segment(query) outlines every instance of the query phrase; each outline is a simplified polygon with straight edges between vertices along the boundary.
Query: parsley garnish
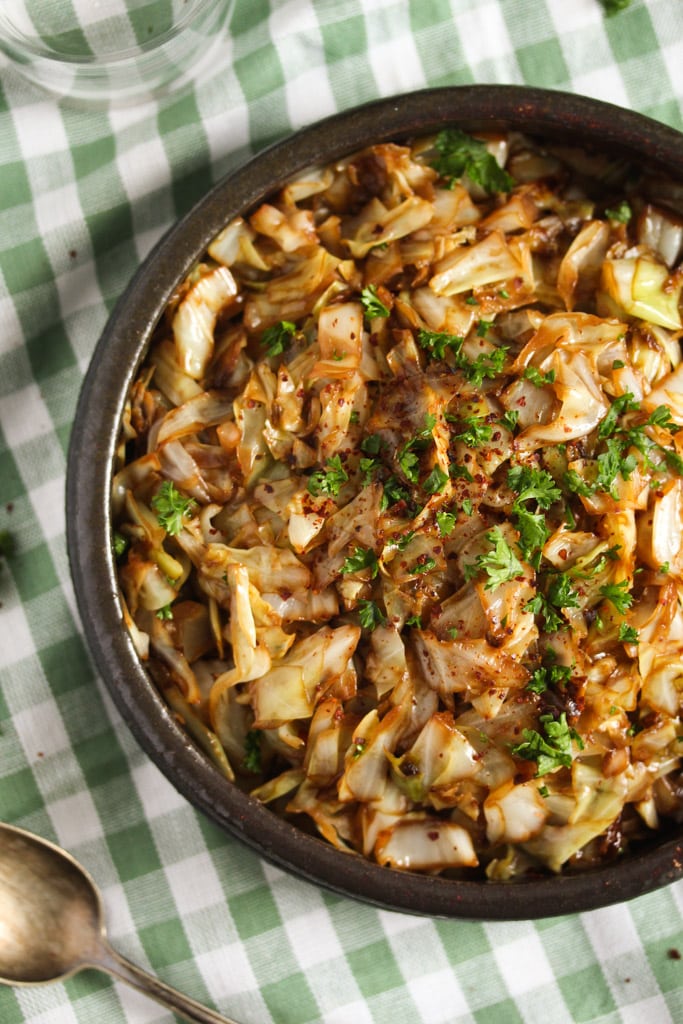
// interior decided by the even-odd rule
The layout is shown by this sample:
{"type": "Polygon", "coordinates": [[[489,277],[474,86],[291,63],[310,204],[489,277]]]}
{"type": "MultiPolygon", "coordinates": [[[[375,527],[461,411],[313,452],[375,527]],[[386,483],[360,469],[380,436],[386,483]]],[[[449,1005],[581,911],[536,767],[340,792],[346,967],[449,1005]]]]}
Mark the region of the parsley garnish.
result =
{"type": "Polygon", "coordinates": [[[292,337],[296,331],[296,325],[292,322],[283,320],[278,323],[266,329],[263,333],[261,339],[261,344],[266,350],[266,354],[270,357],[282,354],[290,346],[292,337]]]}
{"type": "Polygon", "coordinates": [[[161,620],[173,620],[173,611],[170,603],[157,610],[156,617],[161,620]]]}
{"type": "Polygon", "coordinates": [[[469,359],[462,351],[464,337],[441,332],[434,332],[422,329],[418,332],[417,341],[420,347],[429,352],[437,359],[445,359],[447,349],[452,352],[455,365],[474,386],[481,386],[484,379],[491,379],[499,375],[502,371],[508,347],[501,346],[488,353],[481,353],[473,360],[469,359]]]}
{"type": "Polygon", "coordinates": [[[245,755],[242,762],[242,767],[247,771],[254,774],[259,774],[262,768],[261,753],[261,731],[253,729],[248,731],[245,737],[245,755]]]}
{"type": "Polygon", "coordinates": [[[629,6],[630,6],[631,0],[601,0],[603,6],[607,17],[613,16],[624,10],[629,6]]]}
{"type": "Polygon", "coordinates": [[[398,462],[405,476],[411,482],[416,484],[419,480],[419,458],[415,451],[424,449],[431,438],[433,429],[436,423],[436,417],[432,414],[426,414],[424,427],[420,430],[402,446],[397,457],[398,462]]]}
{"type": "Polygon", "coordinates": [[[183,521],[190,513],[197,503],[193,499],[184,497],[175,487],[172,481],[165,480],[156,495],[151,499],[151,506],[156,511],[159,524],[163,527],[169,535],[178,535],[183,528],[183,521]]]}
{"type": "Polygon", "coordinates": [[[435,141],[435,147],[439,155],[431,162],[440,176],[452,183],[466,175],[490,194],[497,192],[508,192],[514,187],[514,180],[497,162],[495,158],[488,150],[484,142],[470,136],[458,129],[446,129],[439,132],[435,141]]]}
{"type": "Polygon", "coordinates": [[[314,497],[323,494],[327,494],[334,497],[338,496],[341,486],[348,480],[348,476],[343,466],[339,454],[327,459],[326,465],[330,468],[314,472],[308,480],[308,490],[314,497]]]}
{"type": "Polygon", "coordinates": [[[527,684],[526,690],[539,694],[543,693],[552,686],[564,686],[569,680],[571,676],[571,667],[557,664],[553,664],[548,666],[541,666],[533,672],[531,681],[527,684]]]}
{"type": "Polygon", "coordinates": [[[416,564],[411,570],[411,574],[421,574],[429,572],[436,568],[436,562],[434,558],[430,557],[426,557],[424,560],[416,564]]]}
{"type": "MultiPolygon", "coordinates": [[[[121,559],[128,549],[130,543],[129,539],[118,531],[114,531],[112,541],[113,539],[113,548],[115,557],[117,560],[121,559]]],[[[4,547],[0,542],[0,553],[4,554],[4,547]]]]}
{"type": "Polygon", "coordinates": [[[555,379],[555,371],[551,370],[547,373],[543,373],[534,366],[530,365],[524,368],[521,378],[529,380],[539,388],[547,384],[553,383],[555,379]]]}
{"type": "Polygon", "coordinates": [[[576,731],[567,724],[565,711],[557,721],[550,713],[540,716],[539,722],[543,729],[544,735],[535,730],[523,729],[524,742],[512,747],[511,753],[526,760],[535,761],[537,765],[536,778],[563,767],[571,767],[572,760],[571,751],[572,739],[581,750],[584,745],[576,731]]]}
{"type": "Polygon", "coordinates": [[[601,586],[599,592],[601,596],[610,601],[618,613],[623,614],[630,608],[633,602],[633,595],[628,591],[629,581],[625,579],[617,583],[608,584],[601,586]]]}
{"type": "Polygon", "coordinates": [[[436,516],[437,525],[442,536],[447,536],[454,531],[456,523],[456,517],[453,513],[444,511],[437,511],[436,516]]]}
{"type": "Polygon", "coordinates": [[[460,422],[466,425],[463,430],[457,432],[453,435],[455,439],[463,441],[469,447],[476,447],[491,440],[493,433],[493,427],[488,423],[484,417],[471,416],[459,419],[460,422]]]}
{"type": "Polygon", "coordinates": [[[353,555],[347,556],[341,569],[341,573],[345,575],[362,571],[366,569],[371,569],[370,578],[373,579],[377,576],[379,569],[377,557],[373,549],[365,549],[356,547],[353,555]]]}
{"type": "Polygon", "coordinates": [[[488,331],[493,325],[494,321],[488,321],[480,319],[477,324],[476,333],[478,337],[484,337],[487,335],[488,331]]]}
{"type": "Polygon", "coordinates": [[[559,630],[564,621],[559,612],[564,607],[578,607],[578,593],[572,588],[569,576],[565,572],[551,575],[547,581],[545,594],[539,590],[534,597],[525,606],[525,610],[542,617],[545,631],[550,633],[559,630]]]}
{"type": "Polygon", "coordinates": [[[540,552],[551,532],[546,526],[545,517],[538,509],[546,510],[561,497],[561,492],[549,472],[526,466],[515,466],[508,471],[508,486],[518,493],[512,507],[513,521],[520,535],[519,544],[523,556],[537,568],[540,561],[540,552]],[[535,501],[537,509],[534,513],[524,504],[529,501],[535,501]]]}
{"type": "Polygon", "coordinates": [[[410,530],[396,540],[397,547],[401,551],[405,550],[407,546],[411,543],[415,535],[415,531],[410,530]]]}
{"type": "Polygon", "coordinates": [[[426,493],[431,494],[440,493],[444,488],[450,477],[437,464],[425,480],[423,485],[423,489],[426,493]]]}
{"type": "Polygon", "coordinates": [[[386,622],[386,617],[377,604],[371,600],[359,600],[358,605],[359,617],[361,626],[369,630],[373,630],[378,626],[386,622]]]}
{"type": "Polygon", "coordinates": [[[390,311],[378,297],[376,285],[370,284],[361,293],[361,301],[365,314],[369,320],[379,317],[388,317],[390,311]]]}
{"type": "Polygon", "coordinates": [[[519,410],[509,410],[504,413],[499,422],[512,433],[513,433],[518,424],[519,416],[519,410]]]}
{"type": "MultiPolygon", "coordinates": [[[[488,581],[484,589],[492,589],[523,574],[523,567],[508,544],[499,527],[495,527],[484,535],[492,546],[490,551],[477,556],[474,565],[475,570],[484,571],[488,577],[488,581]]],[[[472,566],[467,566],[468,570],[472,570],[472,566]]]]}
{"type": "Polygon", "coordinates": [[[634,627],[622,622],[619,627],[618,638],[620,642],[635,644],[639,644],[639,637],[638,630],[634,627]]]}
{"type": "Polygon", "coordinates": [[[380,508],[384,511],[401,501],[410,502],[411,498],[410,493],[401,485],[396,477],[392,475],[383,483],[383,493],[380,508]]]}
{"type": "Polygon", "coordinates": [[[405,625],[414,627],[420,629],[422,628],[421,616],[416,614],[406,619],[405,625]]]}
{"type": "Polygon", "coordinates": [[[615,208],[605,208],[605,216],[611,221],[618,223],[627,224],[630,220],[632,216],[632,211],[630,205],[626,200],[622,200],[615,208]]]}

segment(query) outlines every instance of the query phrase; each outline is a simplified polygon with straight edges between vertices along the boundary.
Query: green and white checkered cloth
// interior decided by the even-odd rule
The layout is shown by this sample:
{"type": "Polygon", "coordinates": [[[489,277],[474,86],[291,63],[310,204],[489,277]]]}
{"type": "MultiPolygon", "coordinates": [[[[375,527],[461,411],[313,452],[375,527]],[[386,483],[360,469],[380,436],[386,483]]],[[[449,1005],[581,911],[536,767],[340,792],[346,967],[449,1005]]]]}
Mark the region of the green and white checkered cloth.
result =
{"type": "MultiPolygon", "coordinates": [[[[0,569],[0,817],[61,843],[86,865],[102,887],[112,945],[175,986],[247,1024],[542,1024],[642,1024],[683,1021],[683,882],[622,905],[580,915],[509,924],[438,921],[381,911],[320,890],[273,867],[195,812],[139,750],[92,669],[75,608],[66,559],[63,499],[66,452],[79,386],[105,320],[138,264],[165,229],[225,172],[268,142],[323,116],[374,98],[428,86],[472,83],[525,83],[581,93],[612,101],[683,129],[683,0],[636,0],[609,19],[599,0],[237,0],[228,35],[213,70],[189,90],[157,101],[111,111],[78,109],[31,86],[4,58],[0,65],[0,531],[9,530],[16,548],[0,569]]],[[[66,983],[39,989],[0,989],[0,1024],[171,1024],[172,1015],[105,977],[86,971],[66,983]]]]}

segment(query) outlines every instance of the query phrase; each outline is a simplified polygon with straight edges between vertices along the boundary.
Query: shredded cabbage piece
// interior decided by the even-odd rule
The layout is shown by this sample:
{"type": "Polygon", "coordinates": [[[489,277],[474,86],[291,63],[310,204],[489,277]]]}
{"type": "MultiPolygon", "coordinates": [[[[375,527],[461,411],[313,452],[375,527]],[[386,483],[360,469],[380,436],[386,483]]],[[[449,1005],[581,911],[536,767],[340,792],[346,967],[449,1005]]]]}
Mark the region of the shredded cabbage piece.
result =
{"type": "Polygon", "coordinates": [[[123,622],[140,657],[181,723],[230,781],[293,822],[306,817],[331,845],[396,869],[509,882],[533,874],[586,870],[618,856],[651,832],[683,821],[683,320],[683,219],[668,203],[676,189],[597,155],[548,146],[518,133],[471,139],[456,130],[410,143],[374,145],[327,166],[309,168],[263,203],[228,222],[174,294],[126,403],[111,491],[123,622]]]}

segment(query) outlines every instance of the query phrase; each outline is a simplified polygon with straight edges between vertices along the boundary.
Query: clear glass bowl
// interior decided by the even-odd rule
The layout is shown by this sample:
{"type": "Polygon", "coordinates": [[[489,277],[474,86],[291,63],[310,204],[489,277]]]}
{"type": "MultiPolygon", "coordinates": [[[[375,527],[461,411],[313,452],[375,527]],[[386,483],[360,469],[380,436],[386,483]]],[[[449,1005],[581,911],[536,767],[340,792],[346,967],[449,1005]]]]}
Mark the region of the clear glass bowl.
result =
{"type": "Polygon", "coordinates": [[[235,0],[3,0],[0,4],[0,50],[6,54],[29,80],[61,96],[88,103],[126,104],[174,90],[198,77],[215,63],[235,0]]]}

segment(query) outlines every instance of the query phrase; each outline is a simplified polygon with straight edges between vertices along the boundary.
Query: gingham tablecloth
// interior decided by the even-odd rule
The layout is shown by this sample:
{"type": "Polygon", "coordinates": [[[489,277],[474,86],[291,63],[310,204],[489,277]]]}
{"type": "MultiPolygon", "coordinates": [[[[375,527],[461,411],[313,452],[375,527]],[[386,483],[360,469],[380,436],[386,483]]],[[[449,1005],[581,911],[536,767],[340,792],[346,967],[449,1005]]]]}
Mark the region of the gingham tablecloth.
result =
{"type": "MultiPolygon", "coordinates": [[[[190,90],[160,101],[112,111],[78,110],[28,84],[5,60],[0,67],[0,531],[8,531],[15,547],[0,569],[0,817],[61,843],[84,863],[102,886],[112,945],[171,984],[247,1024],[546,1024],[662,1024],[683,1021],[683,882],[623,905],[573,916],[506,924],[437,921],[375,909],[325,892],[274,868],[192,810],[137,747],[92,669],[76,611],[67,565],[63,500],[66,451],[79,387],[102,326],[137,265],[166,228],[220,176],[262,145],[320,117],[378,97],[428,86],[471,83],[523,83],[571,91],[609,100],[683,129],[683,0],[636,0],[610,18],[599,0],[238,0],[216,68],[190,90]]],[[[171,1024],[172,1015],[102,975],[87,971],[62,985],[22,990],[0,989],[0,1024],[171,1024]]]]}

